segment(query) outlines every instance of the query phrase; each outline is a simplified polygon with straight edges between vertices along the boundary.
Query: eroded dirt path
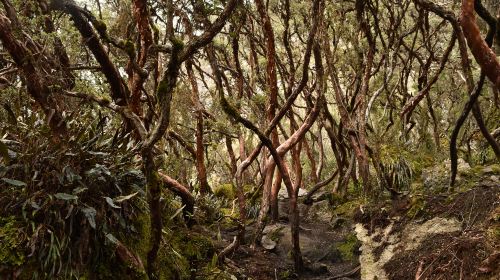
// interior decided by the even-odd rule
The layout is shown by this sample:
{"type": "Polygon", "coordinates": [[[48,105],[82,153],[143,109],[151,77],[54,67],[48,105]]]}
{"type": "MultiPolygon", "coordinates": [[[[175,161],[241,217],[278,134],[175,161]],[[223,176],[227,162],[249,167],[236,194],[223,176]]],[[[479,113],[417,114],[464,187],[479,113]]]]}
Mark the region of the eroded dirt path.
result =
{"type": "MultiPolygon", "coordinates": [[[[293,263],[290,257],[290,252],[292,248],[290,226],[286,219],[286,213],[282,213],[282,220],[278,223],[266,226],[263,239],[267,239],[273,246],[265,246],[269,249],[260,248],[253,250],[247,245],[241,246],[237,252],[230,257],[229,267],[239,279],[257,279],[262,280],[273,279],[338,279],[349,280],[360,279],[359,275],[358,248],[357,240],[353,238],[353,225],[347,220],[339,221],[333,218],[325,200],[320,206],[316,206],[308,211],[306,206],[301,206],[301,219],[300,242],[302,254],[306,268],[304,272],[299,275],[293,274],[293,263]],[[311,211],[317,211],[322,213],[311,213],[311,211]],[[336,277],[342,275],[350,275],[343,277],[336,277]]],[[[249,226],[247,230],[248,244],[253,233],[253,227],[249,226]]],[[[228,238],[235,233],[226,232],[228,238]]],[[[287,204],[286,199],[279,204],[287,204]]]]}
{"type": "MultiPolygon", "coordinates": [[[[500,280],[500,183],[497,172],[492,175],[489,167],[485,167],[480,175],[472,174],[467,177],[463,173],[462,186],[450,193],[437,189],[419,189],[417,184],[410,194],[393,199],[379,199],[378,203],[364,205],[362,201],[347,200],[344,204],[330,206],[326,200],[314,204],[309,208],[301,204],[299,208],[301,212],[301,222],[300,241],[302,253],[307,270],[300,275],[295,275],[292,271],[293,264],[290,257],[292,247],[290,229],[286,220],[288,203],[285,198],[280,201],[280,223],[269,225],[264,230],[265,249],[251,250],[248,245],[243,245],[230,259],[229,270],[240,279],[341,279],[345,280],[360,279],[394,280],[435,279],[453,280],[458,279],[473,279],[500,280]]],[[[247,230],[248,244],[253,233],[252,224],[247,230]]],[[[226,231],[224,239],[231,240],[235,233],[226,231]]]]}

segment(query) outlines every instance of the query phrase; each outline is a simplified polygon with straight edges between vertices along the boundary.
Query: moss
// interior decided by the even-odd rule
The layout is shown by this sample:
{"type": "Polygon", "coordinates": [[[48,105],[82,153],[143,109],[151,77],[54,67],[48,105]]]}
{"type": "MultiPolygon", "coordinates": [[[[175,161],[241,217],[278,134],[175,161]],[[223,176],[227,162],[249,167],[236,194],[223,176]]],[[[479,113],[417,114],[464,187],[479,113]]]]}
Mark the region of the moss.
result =
{"type": "Polygon", "coordinates": [[[23,252],[23,240],[24,239],[20,238],[21,234],[21,229],[18,223],[13,216],[5,218],[0,218],[0,263],[7,266],[20,266],[24,264],[26,260],[26,256],[23,252]]]}
{"type": "MultiPolygon", "coordinates": [[[[131,246],[129,248],[143,260],[143,264],[146,265],[145,259],[146,261],[147,252],[149,248],[149,239],[151,228],[150,219],[148,215],[144,214],[138,216],[139,219],[135,220],[135,227],[138,233],[133,239],[125,241],[127,246],[131,246]]],[[[137,271],[138,274],[142,275],[145,272],[137,271]]]]}
{"type": "Polygon", "coordinates": [[[420,195],[416,195],[411,198],[411,206],[407,213],[407,216],[413,218],[424,213],[425,212],[426,202],[424,198],[420,195]]]}
{"type": "Polygon", "coordinates": [[[159,34],[160,31],[159,30],[158,26],[155,24],[153,23],[150,25],[152,30],[154,34],[159,34]]]}
{"type": "Polygon", "coordinates": [[[344,215],[351,216],[353,215],[355,210],[362,204],[362,201],[360,200],[352,200],[345,203],[339,205],[333,210],[333,214],[337,216],[342,216],[344,215]]]}
{"type": "Polygon", "coordinates": [[[177,37],[173,36],[173,38],[171,38],[171,41],[173,49],[180,50],[183,48],[184,48],[184,44],[183,40],[177,37]]]}
{"type": "Polygon", "coordinates": [[[215,266],[209,264],[209,265],[205,266],[199,270],[195,278],[197,280],[230,280],[237,279],[235,276],[226,271],[222,270],[219,268],[215,266]]]}
{"type": "Polygon", "coordinates": [[[221,208],[220,211],[225,217],[231,217],[227,220],[228,224],[230,224],[235,220],[232,220],[237,218],[239,217],[238,213],[239,214],[238,210],[237,210],[233,208],[221,208]],[[232,219],[230,218],[234,218],[232,219]]]}
{"type": "Polygon", "coordinates": [[[418,156],[418,152],[416,155],[411,158],[411,164],[415,175],[420,176],[423,170],[432,166],[435,164],[435,156],[426,153],[418,156]]]}
{"type": "Polygon", "coordinates": [[[183,256],[190,260],[204,260],[209,259],[215,252],[214,246],[210,239],[198,233],[192,232],[188,232],[187,234],[183,234],[178,240],[183,256]]]}
{"type": "Polygon", "coordinates": [[[486,167],[482,170],[483,174],[491,174],[500,175],[500,164],[493,164],[486,167]]]}
{"type": "Polygon", "coordinates": [[[121,40],[119,43],[120,46],[129,56],[134,57],[135,55],[135,47],[133,42],[129,40],[121,40]]]}
{"type": "Polygon", "coordinates": [[[494,225],[489,227],[486,232],[486,235],[490,241],[491,242],[494,244],[500,245],[500,224],[496,224],[494,225]]]}
{"type": "Polygon", "coordinates": [[[280,271],[279,278],[280,279],[289,279],[293,274],[290,270],[286,270],[281,272],[280,271]]]}
{"type": "MultiPolygon", "coordinates": [[[[110,244],[103,249],[103,255],[99,259],[94,261],[94,263],[88,272],[90,274],[83,276],[89,279],[103,280],[108,279],[136,280],[144,280],[148,279],[145,270],[139,270],[134,266],[125,263],[117,258],[114,244],[110,244]]],[[[135,254],[138,253],[131,249],[131,244],[127,244],[126,245],[124,241],[125,246],[135,254]]],[[[142,260],[142,261],[145,266],[145,257],[139,256],[142,260]]]]}
{"type": "Polygon", "coordinates": [[[103,21],[99,20],[95,20],[94,22],[93,20],[93,24],[97,31],[98,29],[99,33],[105,33],[107,29],[107,27],[105,23],[103,21]]]}
{"type": "Polygon", "coordinates": [[[417,193],[424,193],[426,190],[422,181],[420,180],[418,180],[414,182],[410,185],[410,192],[414,194],[417,193]]]}
{"type": "Polygon", "coordinates": [[[247,193],[255,191],[253,190],[256,189],[256,186],[248,184],[244,185],[243,186],[243,190],[246,194],[247,193]]]}
{"type": "Polygon", "coordinates": [[[213,187],[213,193],[218,197],[224,197],[230,199],[234,199],[235,195],[235,190],[233,185],[231,184],[222,184],[213,187]]]}
{"type": "Polygon", "coordinates": [[[500,205],[493,210],[489,216],[489,220],[491,224],[487,230],[486,232],[489,240],[494,244],[499,245],[500,245],[500,205]]]}
{"type": "Polygon", "coordinates": [[[341,255],[343,260],[348,261],[353,261],[358,250],[360,246],[360,242],[359,241],[356,237],[356,235],[351,233],[351,234],[347,235],[345,241],[338,246],[338,249],[341,255]]]}
{"type": "Polygon", "coordinates": [[[483,172],[483,167],[479,165],[458,173],[468,179],[478,178],[483,172]]]}
{"type": "Polygon", "coordinates": [[[192,278],[193,275],[203,273],[204,267],[213,257],[215,253],[214,245],[210,239],[198,233],[181,229],[177,229],[168,234],[167,242],[170,247],[165,250],[166,255],[162,256],[164,261],[169,261],[170,263],[160,263],[160,265],[170,266],[165,273],[163,272],[161,279],[172,279],[176,278],[185,279],[192,278]]]}
{"type": "Polygon", "coordinates": [[[283,227],[278,227],[274,230],[272,231],[267,235],[271,238],[270,239],[276,242],[278,242],[280,239],[282,235],[281,231],[285,228],[283,227]]]}
{"type": "MultiPolygon", "coordinates": [[[[173,279],[184,279],[188,278],[190,270],[188,259],[185,256],[185,251],[183,247],[185,242],[189,245],[190,252],[196,251],[196,245],[193,245],[182,238],[186,236],[182,230],[169,231],[165,226],[164,235],[165,244],[162,244],[158,253],[157,265],[158,271],[158,279],[164,280],[173,279]]],[[[144,265],[146,265],[147,256],[150,246],[150,233],[151,227],[149,215],[145,212],[134,219],[134,227],[137,233],[125,240],[126,243],[132,251],[138,254],[143,261],[144,265]]],[[[142,276],[139,271],[136,276],[142,276]]],[[[137,280],[142,278],[133,278],[137,280]]]]}

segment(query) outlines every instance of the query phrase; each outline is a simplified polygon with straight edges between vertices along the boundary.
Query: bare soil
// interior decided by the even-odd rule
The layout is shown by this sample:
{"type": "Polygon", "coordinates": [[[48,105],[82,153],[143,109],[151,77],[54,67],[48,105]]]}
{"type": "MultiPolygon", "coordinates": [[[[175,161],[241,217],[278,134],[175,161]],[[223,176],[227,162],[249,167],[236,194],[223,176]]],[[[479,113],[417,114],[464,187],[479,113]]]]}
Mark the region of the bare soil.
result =
{"type": "MultiPolygon", "coordinates": [[[[349,218],[339,226],[325,222],[324,219],[301,219],[301,246],[304,245],[303,255],[307,269],[300,275],[294,274],[289,252],[291,248],[288,235],[281,236],[275,249],[271,251],[262,249],[251,250],[248,245],[243,245],[233,256],[229,256],[232,263],[230,270],[240,279],[257,279],[261,280],[282,279],[360,279],[358,255],[351,261],[344,261],[336,249],[352,232],[353,222],[361,222],[371,233],[376,228],[385,228],[391,221],[395,221],[392,232],[402,231],[409,222],[425,222],[435,217],[454,218],[462,223],[462,231],[443,234],[435,234],[426,238],[416,249],[397,252],[390,261],[385,264],[384,268],[389,279],[399,280],[412,279],[452,280],[457,279],[481,279],[500,280],[500,186],[478,186],[469,190],[449,196],[441,194],[422,197],[419,203],[422,209],[415,214],[409,215],[415,202],[401,201],[392,204],[392,208],[379,205],[365,208],[363,212],[355,214],[352,222],[349,218]],[[337,277],[352,271],[356,271],[346,277],[337,277]]],[[[382,243],[374,252],[376,258],[379,258],[386,244],[382,243]]],[[[253,235],[251,226],[246,235],[253,235]]],[[[232,233],[225,232],[228,241],[232,233]]],[[[284,222],[285,227],[290,226],[284,222]]]]}
{"type": "MultiPolygon", "coordinates": [[[[239,279],[253,279],[264,280],[287,279],[305,279],[309,280],[334,279],[355,280],[360,279],[359,270],[358,254],[354,252],[352,260],[343,260],[341,254],[337,249],[338,245],[346,241],[345,238],[351,231],[351,224],[346,223],[334,228],[331,224],[320,221],[307,219],[302,219],[300,233],[302,253],[305,265],[305,270],[299,275],[293,273],[293,263],[290,257],[291,245],[290,240],[289,223],[280,223],[284,228],[281,235],[278,240],[276,248],[270,251],[260,248],[253,250],[247,245],[241,246],[230,258],[233,268],[231,272],[235,274],[239,279]],[[347,277],[336,277],[346,274],[350,275],[347,277]],[[235,265],[238,269],[233,269],[235,265]]],[[[249,227],[247,234],[250,238],[253,233],[253,228],[249,227]]],[[[229,234],[227,239],[230,240],[231,233],[224,233],[229,234]]]]}
{"type": "Polygon", "coordinates": [[[500,255],[500,236],[498,230],[500,226],[500,221],[492,215],[500,206],[500,186],[479,186],[467,191],[449,197],[444,195],[426,197],[424,201],[425,207],[419,214],[414,217],[403,216],[396,230],[404,228],[404,225],[413,220],[425,221],[433,217],[454,218],[462,223],[462,230],[458,232],[445,234],[438,234],[427,237],[417,249],[403,252],[395,255],[384,267],[390,279],[400,280],[411,279],[447,279],[451,280],[458,279],[500,279],[500,258],[495,256],[500,255]]]}

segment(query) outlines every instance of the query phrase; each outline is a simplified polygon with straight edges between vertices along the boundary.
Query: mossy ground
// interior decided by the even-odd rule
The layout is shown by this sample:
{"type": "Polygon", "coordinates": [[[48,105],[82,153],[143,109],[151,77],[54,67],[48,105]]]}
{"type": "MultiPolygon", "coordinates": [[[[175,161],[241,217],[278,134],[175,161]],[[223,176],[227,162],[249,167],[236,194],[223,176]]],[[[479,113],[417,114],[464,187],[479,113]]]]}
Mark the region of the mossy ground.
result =
{"type": "Polygon", "coordinates": [[[351,233],[351,234],[347,235],[344,242],[343,242],[337,247],[341,255],[343,260],[348,261],[353,261],[358,253],[360,245],[361,245],[355,234],[351,233]]]}
{"type": "Polygon", "coordinates": [[[4,218],[0,218],[0,266],[12,266],[16,267],[20,266],[24,264],[26,260],[26,256],[24,252],[24,237],[23,239],[24,234],[20,226],[15,217],[11,216],[4,218]]]}

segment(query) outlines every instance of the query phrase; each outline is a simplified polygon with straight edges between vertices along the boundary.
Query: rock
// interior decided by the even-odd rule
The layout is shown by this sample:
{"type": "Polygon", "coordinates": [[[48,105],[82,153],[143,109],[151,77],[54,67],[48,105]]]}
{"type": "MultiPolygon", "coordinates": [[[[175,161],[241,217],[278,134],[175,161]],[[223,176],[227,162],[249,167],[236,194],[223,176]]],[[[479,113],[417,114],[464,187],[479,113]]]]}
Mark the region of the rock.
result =
{"type": "MultiPolygon", "coordinates": [[[[288,193],[285,186],[282,186],[278,194],[278,198],[281,199],[285,199],[289,198],[288,193]]],[[[305,189],[299,188],[298,197],[306,196],[307,192],[305,189]]]]}
{"type": "Polygon", "coordinates": [[[268,225],[264,228],[263,233],[264,235],[280,233],[279,232],[286,227],[286,225],[277,223],[275,224],[268,225]]]}
{"type": "Polygon", "coordinates": [[[331,198],[331,194],[330,192],[320,191],[318,192],[312,196],[312,200],[319,202],[320,201],[327,200],[331,198]]]}
{"type": "Polygon", "coordinates": [[[347,222],[347,219],[346,219],[342,217],[334,217],[330,223],[332,228],[335,229],[339,228],[347,222]]]}
{"type": "Polygon", "coordinates": [[[490,166],[486,166],[488,167],[484,167],[482,171],[483,174],[487,174],[494,173],[494,171],[492,167],[490,166]]]}
{"type": "Polygon", "coordinates": [[[499,176],[494,175],[490,175],[492,176],[487,177],[483,180],[480,182],[480,186],[487,187],[500,187],[500,181],[499,176]]]}
{"type": "Polygon", "coordinates": [[[312,263],[310,267],[310,270],[313,274],[318,275],[329,273],[328,267],[324,264],[323,263],[319,263],[315,262],[316,263],[312,263]]]}
{"type": "MultiPolygon", "coordinates": [[[[300,239],[300,246],[302,255],[307,258],[312,259],[317,259],[322,257],[325,253],[317,248],[324,248],[321,243],[317,240],[312,238],[306,234],[301,234],[300,239]]],[[[280,231],[279,247],[286,252],[290,252],[292,250],[293,246],[291,242],[291,231],[289,225],[280,231]]]]}
{"type": "Polygon", "coordinates": [[[323,200],[323,201],[316,202],[311,205],[307,205],[301,204],[300,203],[299,208],[301,211],[301,216],[304,220],[319,221],[325,223],[329,223],[332,218],[332,213],[329,204],[327,200],[323,200]]]}
{"type": "Polygon", "coordinates": [[[264,248],[269,251],[271,251],[275,249],[277,245],[277,243],[276,242],[266,235],[265,234],[262,238],[261,243],[263,247],[264,248]]]}
{"type": "Polygon", "coordinates": [[[263,232],[263,236],[261,242],[262,245],[266,250],[271,251],[275,249],[277,245],[277,240],[278,242],[282,235],[281,231],[285,229],[286,227],[285,225],[281,224],[271,224],[273,225],[268,225],[264,228],[263,232]]]}
{"type": "Polygon", "coordinates": [[[487,166],[483,168],[482,173],[484,175],[495,175],[500,176],[500,165],[498,164],[493,164],[488,166],[487,166]]]}
{"type": "MultiPolygon", "coordinates": [[[[427,168],[422,171],[422,181],[425,188],[434,188],[447,187],[450,177],[451,165],[451,161],[448,159],[441,164],[428,168],[427,168]]],[[[463,159],[459,158],[457,161],[457,175],[464,174],[470,172],[471,168],[469,164],[463,159]]],[[[461,180],[460,176],[457,176],[457,181],[461,180]]]]}
{"type": "Polygon", "coordinates": [[[279,219],[280,221],[283,220],[287,221],[288,219],[289,205],[289,201],[280,199],[278,202],[279,219]]]}
{"type": "MultiPolygon", "coordinates": [[[[457,162],[457,171],[460,173],[464,173],[470,170],[471,168],[469,164],[465,161],[463,159],[459,158],[457,162]]],[[[450,163],[449,167],[450,165],[450,169],[451,167],[451,163],[450,163]]]]}
{"type": "Polygon", "coordinates": [[[300,188],[298,193],[298,197],[302,197],[306,195],[307,193],[307,191],[305,189],[301,188],[300,188]]]}
{"type": "Polygon", "coordinates": [[[489,177],[490,181],[491,181],[495,183],[500,183],[500,179],[499,176],[493,175],[489,177]]]}

